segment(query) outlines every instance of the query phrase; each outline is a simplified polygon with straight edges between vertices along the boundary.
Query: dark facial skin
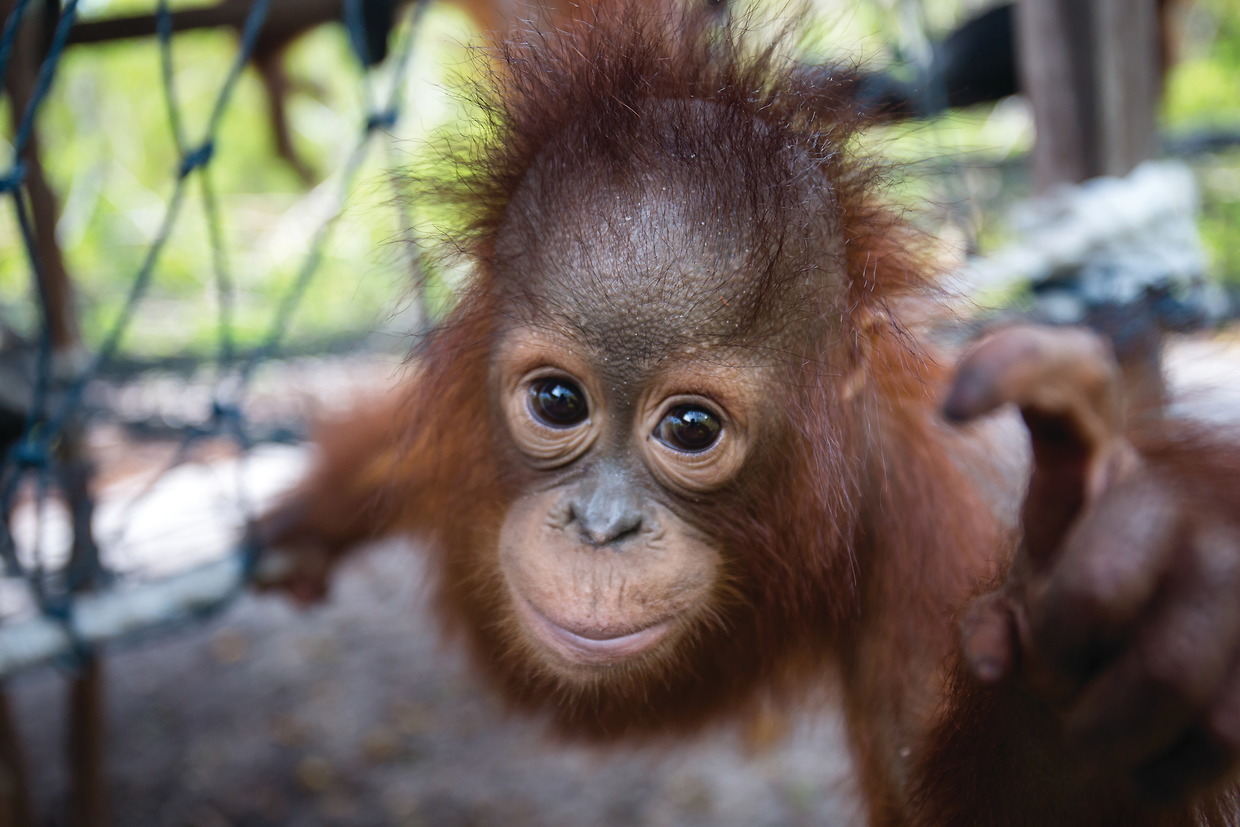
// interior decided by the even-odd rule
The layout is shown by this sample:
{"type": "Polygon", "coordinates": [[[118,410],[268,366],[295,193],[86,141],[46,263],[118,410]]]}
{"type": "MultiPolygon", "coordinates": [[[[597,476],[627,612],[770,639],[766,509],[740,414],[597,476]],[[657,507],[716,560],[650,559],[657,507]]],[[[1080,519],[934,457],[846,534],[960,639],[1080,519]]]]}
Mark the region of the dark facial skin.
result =
{"type": "Polygon", "coordinates": [[[502,523],[498,551],[514,618],[535,656],[567,680],[586,679],[618,664],[669,657],[702,619],[723,576],[725,553],[693,518],[692,504],[740,478],[758,441],[771,434],[771,373],[760,351],[736,343],[736,332],[749,323],[744,300],[749,262],[739,216],[702,219],[665,187],[618,189],[573,222],[553,223],[544,216],[559,214],[534,181],[514,204],[516,217],[497,245],[502,267],[521,276],[522,292],[503,297],[512,317],[494,349],[491,383],[513,444],[533,477],[502,523]]]}

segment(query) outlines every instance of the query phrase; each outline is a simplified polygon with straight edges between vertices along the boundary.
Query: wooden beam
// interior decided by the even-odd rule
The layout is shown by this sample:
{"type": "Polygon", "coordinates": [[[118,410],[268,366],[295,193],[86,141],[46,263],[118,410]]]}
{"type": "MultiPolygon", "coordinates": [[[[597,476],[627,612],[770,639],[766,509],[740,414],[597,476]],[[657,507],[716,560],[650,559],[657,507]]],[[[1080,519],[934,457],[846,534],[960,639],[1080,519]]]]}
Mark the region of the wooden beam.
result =
{"type": "Polygon", "coordinates": [[[1160,84],[1160,52],[1157,23],[1157,0],[1018,0],[1016,19],[1018,62],[1024,88],[1032,104],[1037,135],[1033,155],[1034,186],[1041,192],[1059,183],[1076,183],[1101,175],[1123,175],[1154,154],[1157,134],[1155,120],[1160,84]]]}

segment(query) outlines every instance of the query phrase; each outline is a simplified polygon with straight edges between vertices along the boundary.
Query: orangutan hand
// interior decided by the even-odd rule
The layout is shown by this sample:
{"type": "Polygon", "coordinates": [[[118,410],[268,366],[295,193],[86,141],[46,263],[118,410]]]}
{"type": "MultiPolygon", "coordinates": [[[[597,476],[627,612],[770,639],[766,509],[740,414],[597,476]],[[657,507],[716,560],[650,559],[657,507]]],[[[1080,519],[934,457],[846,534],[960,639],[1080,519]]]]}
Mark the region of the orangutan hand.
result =
{"type": "Polygon", "coordinates": [[[1030,327],[1008,328],[984,340],[963,358],[944,410],[950,420],[968,421],[1009,402],[1019,407],[1032,438],[1033,468],[1022,516],[1023,540],[1003,588],[974,601],[963,623],[965,659],[977,678],[989,684],[1011,679],[1061,713],[1065,736],[1088,756],[1128,774],[1138,795],[1173,796],[1219,779],[1234,766],[1240,747],[1240,513],[1240,467],[1238,446],[1221,442],[1217,452],[1166,447],[1143,454],[1125,437],[1119,369],[1106,342],[1086,330],[1030,327]]]}

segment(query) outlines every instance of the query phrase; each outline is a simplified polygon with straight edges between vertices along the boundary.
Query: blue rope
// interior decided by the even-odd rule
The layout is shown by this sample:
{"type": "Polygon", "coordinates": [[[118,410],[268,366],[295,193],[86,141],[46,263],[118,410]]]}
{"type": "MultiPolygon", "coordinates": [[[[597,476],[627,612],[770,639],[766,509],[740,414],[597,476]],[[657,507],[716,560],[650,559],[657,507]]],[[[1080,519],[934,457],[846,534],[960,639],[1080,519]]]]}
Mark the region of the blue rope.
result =
{"type": "MultiPolygon", "coordinates": [[[[373,132],[382,125],[388,129],[398,121],[400,109],[399,102],[404,89],[401,80],[406,72],[423,16],[428,5],[427,0],[417,0],[409,11],[409,32],[401,48],[394,72],[394,79],[384,106],[369,113],[358,142],[347,159],[342,171],[337,203],[343,204],[348,192],[365,156],[373,132]]],[[[312,239],[309,252],[294,281],[293,287],[285,295],[272,319],[267,337],[241,368],[242,383],[248,382],[258,365],[276,353],[296,310],[300,305],[312,282],[321,260],[323,251],[341,212],[338,208],[321,226],[312,239]]]]}
{"type": "Polygon", "coordinates": [[[343,7],[343,18],[353,52],[358,59],[363,71],[373,63],[368,44],[368,39],[366,35],[362,5],[362,0],[344,0],[343,7]]]}
{"type": "Polygon", "coordinates": [[[213,140],[207,140],[196,149],[184,154],[178,173],[178,178],[185,178],[195,171],[206,166],[214,155],[215,145],[213,140]]]}
{"type": "Polygon", "coordinates": [[[189,173],[207,163],[213,153],[215,136],[238,79],[251,54],[272,0],[256,0],[247,17],[243,30],[240,45],[227,77],[218,94],[205,130],[204,139],[197,149],[184,154],[175,184],[158,231],[133,281],[121,310],[105,337],[90,367],[69,388],[53,419],[53,427],[59,429],[79,405],[86,386],[106,365],[116,353],[132,319],[137,306],[147,292],[155,267],[171,233],[184,199],[186,181],[189,173]]]}
{"type": "MultiPolygon", "coordinates": [[[[174,81],[172,15],[167,0],[157,0],[156,23],[162,80],[169,127],[179,160],[160,222],[129,285],[121,307],[108,326],[90,364],[70,381],[59,398],[52,398],[52,355],[47,313],[50,304],[35,235],[22,191],[28,169],[21,160],[33,141],[36,116],[49,93],[75,20],[80,0],[69,0],[62,12],[14,136],[12,166],[0,174],[0,196],[11,196],[23,245],[44,312],[36,369],[34,396],[25,434],[11,449],[0,469],[0,510],[10,511],[26,479],[34,476],[39,524],[57,468],[56,443],[81,410],[86,387],[118,353],[140,303],[148,294],[156,269],[186,200],[188,181],[197,174],[212,255],[212,268],[219,307],[216,378],[210,422],[187,437],[173,462],[184,461],[191,443],[208,435],[231,435],[245,456],[252,444],[246,425],[244,398],[256,366],[276,352],[320,267],[324,252],[375,133],[392,129],[398,123],[403,84],[428,2],[420,0],[411,6],[400,48],[393,50],[391,86],[380,106],[372,101],[369,73],[363,75],[361,85],[368,112],[356,142],[339,173],[335,211],[319,226],[289,290],[282,296],[260,345],[239,363],[234,333],[235,285],[229,266],[221,212],[210,172],[220,126],[240,76],[253,53],[272,0],[255,0],[242,27],[238,49],[215,100],[199,141],[188,140],[174,81]]],[[[45,571],[38,539],[33,560],[23,565],[6,521],[0,519],[0,558],[8,572],[24,576],[41,612],[62,624],[78,656],[90,655],[74,628],[72,591],[45,571]]],[[[18,0],[0,35],[0,78],[8,67],[30,0],[18,0]]],[[[368,62],[362,0],[345,0],[345,23],[363,66],[368,62]]],[[[239,551],[244,570],[252,573],[259,551],[252,531],[239,551]]],[[[253,529],[253,509],[243,508],[253,529]]]]}
{"type": "Polygon", "coordinates": [[[394,109],[388,109],[383,111],[370,113],[366,120],[364,131],[368,133],[378,130],[386,131],[392,129],[396,124],[399,118],[399,112],[394,109]]]}
{"type": "Polygon", "coordinates": [[[236,83],[254,51],[255,45],[271,4],[271,0],[256,0],[247,17],[243,28],[238,51],[217,99],[205,131],[209,141],[216,134],[221,119],[231,98],[236,83]]]}
{"type": "Polygon", "coordinates": [[[163,90],[165,99],[165,105],[175,146],[179,154],[185,154],[185,140],[183,124],[175,90],[172,51],[173,30],[171,13],[168,4],[168,0],[159,0],[157,8],[156,22],[157,34],[160,50],[160,64],[163,90]]]}
{"type": "Polygon", "coordinates": [[[26,145],[29,141],[34,128],[35,116],[43,100],[49,91],[65,47],[69,32],[75,20],[79,0],[71,0],[63,8],[46,56],[40,68],[34,89],[22,117],[13,145],[13,153],[14,163],[23,156],[26,145]]]}
{"type": "Polygon", "coordinates": [[[19,162],[15,162],[7,174],[0,177],[0,195],[14,194],[17,193],[24,182],[26,173],[26,167],[24,163],[19,162]]]}

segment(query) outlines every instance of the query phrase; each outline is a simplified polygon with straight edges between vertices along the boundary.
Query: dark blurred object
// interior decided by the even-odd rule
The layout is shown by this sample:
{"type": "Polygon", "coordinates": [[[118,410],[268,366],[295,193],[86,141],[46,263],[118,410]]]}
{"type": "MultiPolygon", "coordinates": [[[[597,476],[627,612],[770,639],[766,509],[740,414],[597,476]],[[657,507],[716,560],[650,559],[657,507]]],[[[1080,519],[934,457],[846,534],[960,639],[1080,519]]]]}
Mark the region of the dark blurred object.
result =
{"type": "MultiPolygon", "coordinates": [[[[1000,3],[970,17],[932,46],[933,58],[921,77],[908,81],[886,72],[858,72],[856,78],[857,98],[863,107],[891,119],[924,118],[936,116],[948,109],[995,102],[1022,91],[1017,62],[1015,3],[1000,3]]],[[[1173,61],[1175,51],[1177,7],[1186,5],[1187,0],[1156,0],[1158,22],[1157,50],[1160,69],[1164,74],[1173,61]]]]}
{"type": "Polygon", "coordinates": [[[32,380],[36,348],[5,325],[0,324],[0,469],[6,468],[8,463],[16,461],[11,453],[26,430],[29,416],[34,403],[34,388],[32,380]]]}
{"type": "MultiPolygon", "coordinates": [[[[948,109],[998,101],[1019,91],[1015,52],[1015,13],[1013,4],[1001,4],[988,9],[967,20],[932,47],[932,60],[921,76],[913,80],[904,80],[887,71],[844,71],[844,75],[851,75],[856,99],[860,108],[890,120],[918,119],[936,116],[948,109]]],[[[808,76],[821,71],[824,79],[841,71],[838,66],[806,67],[808,76]]]]}
{"type": "Polygon", "coordinates": [[[948,35],[935,51],[935,59],[930,71],[930,81],[922,98],[929,101],[931,111],[939,111],[942,107],[934,107],[936,91],[947,107],[961,107],[996,101],[1019,91],[1015,54],[1014,5],[1004,4],[992,8],[968,20],[948,35]]]}
{"type": "MultiPolygon", "coordinates": [[[[362,42],[353,44],[359,59],[367,68],[381,63],[386,59],[391,34],[395,26],[399,4],[396,0],[360,0],[360,10],[362,42]]],[[[350,34],[354,35],[354,30],[350,28],[350,34]]]]}

